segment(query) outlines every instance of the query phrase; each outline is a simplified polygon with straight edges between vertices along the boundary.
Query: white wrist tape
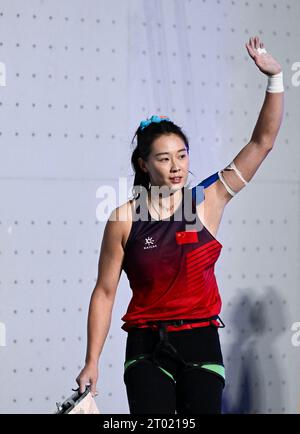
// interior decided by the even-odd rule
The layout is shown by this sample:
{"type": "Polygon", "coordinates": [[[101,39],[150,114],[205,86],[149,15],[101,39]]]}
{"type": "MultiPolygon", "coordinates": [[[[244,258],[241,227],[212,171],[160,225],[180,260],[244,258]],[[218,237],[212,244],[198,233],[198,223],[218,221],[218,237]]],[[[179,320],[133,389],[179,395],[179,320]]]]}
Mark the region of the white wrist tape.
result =
{"type": "Polygon", "coordinates": [[[266,91],[271,93],[275,93],[284,92],[283,77],[283,73],[282,71],[279,73],[274,75],[268,76],[268,82],[266,91]]]}

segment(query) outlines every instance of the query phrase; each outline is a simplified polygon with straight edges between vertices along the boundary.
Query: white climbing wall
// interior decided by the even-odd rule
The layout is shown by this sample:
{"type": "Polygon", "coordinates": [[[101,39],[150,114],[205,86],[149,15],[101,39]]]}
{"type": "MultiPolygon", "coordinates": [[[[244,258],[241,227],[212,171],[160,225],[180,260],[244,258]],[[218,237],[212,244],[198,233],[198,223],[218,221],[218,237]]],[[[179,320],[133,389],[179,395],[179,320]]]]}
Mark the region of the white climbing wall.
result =
{"type": "MultiPolygon", "coordinates": [[[[96,281],[99,252],[105,222],[99,219],[100,187],[112,186],[119,196],[119,179],[128,179],[128,192],[133,182],[130,142],[140,121],[154,114],[166,115],[183,128],[190,140],[191,170],[199,181],[227,165],[250,139],[264,98],[267,80],[250,58],[245,46],[250,36],[260,36],[266,48],[282,64],[286,91],[283,124],[273,149],[248,186],[232,199],[225,211],[217,237],[224,246],[215,269],[223,304],[221,317],[227,326],[220,331],[227,377],[223,412],[268,413],[297,413],[300,409],[299,364],[300,360],[299,229],[299,159],[300,59],[298,55],[300,7],[299,0],[230,1],[200,0],[39,0],[3,0],[0,4],[0,325],[0,413],[49,413],[77,387],[75,380],[84,362],[86,342],[86,321],[90,295],[96,281]]],[[[116,297],[111,327],[100,359],[97,403],[102,413],[129,413],[123,376],[126,336],[121,321],[131,297],[127,278],[123,272],[116,297]]],[[[115,205],[127,200],[119,197],[115,205]]]]}

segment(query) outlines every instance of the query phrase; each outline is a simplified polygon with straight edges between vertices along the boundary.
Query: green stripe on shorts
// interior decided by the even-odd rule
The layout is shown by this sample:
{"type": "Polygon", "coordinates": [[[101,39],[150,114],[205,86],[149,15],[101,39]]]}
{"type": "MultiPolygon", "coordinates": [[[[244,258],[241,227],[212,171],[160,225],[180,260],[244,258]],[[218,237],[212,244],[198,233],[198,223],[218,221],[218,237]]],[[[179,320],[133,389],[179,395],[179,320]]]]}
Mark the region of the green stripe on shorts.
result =
{"type": "MultiPolygon", "coordinates": [[[[124,371],[132,364],[137,361],[145,357],[144,355],[140,355],[137,359],[133,359],[129,360],[124,363],[124,371]]],[[[159,369],[160,369],[167,375],[175,382],[175,380],[173,376],[168,371],[163,368],[159,366],[158,365],[159,369]]]]}
{"type": "Polygon", "coordinates": [[[174,378],[170,373],[160,366],[158,367],[165,373],[175,382],[175,379],[174,378]]]}
{"type": "Polygon", "coordinates": [[[225,381],[225,370],[224,366],[216,364],[204,364],[200,367],[209,370],[222,376],[225,381]]]}

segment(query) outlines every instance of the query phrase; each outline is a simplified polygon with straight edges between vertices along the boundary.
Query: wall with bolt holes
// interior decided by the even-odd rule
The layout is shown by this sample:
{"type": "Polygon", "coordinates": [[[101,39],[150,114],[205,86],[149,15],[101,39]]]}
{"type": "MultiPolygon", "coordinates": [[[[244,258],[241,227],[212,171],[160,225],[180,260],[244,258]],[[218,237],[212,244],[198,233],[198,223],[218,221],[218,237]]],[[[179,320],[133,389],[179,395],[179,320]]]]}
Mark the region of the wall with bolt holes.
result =
{"type": "MultiPolygon", "coordinates": [[[[86,343],[86,321],[90,295],[96,280],[99,253],[105,221],[100,221],[97,212],[105,184],[117,190],[116,202],[110,201],[111,209],[128,199],[133,179],[130,142],[140,121],[154,114],[167,115],[185,130],[190,140],[192,181],[196,183],[227,165],[250,139],[264,98],[267,79],[255,66],[244,47],[250,36],[259,35],[266,48],[282,64],[285,83],[285,114],[274,148],[248,185],[226,207],[217,237],[224,247],[215,269],[223,302],[222,318],[226,325],[220,332],[227,378],[223,404],[223,412],[268,413],[296,413],[300,407],[299,363],[300,359],[299,232],[299,143],[300,60],[298,54],[300,3],[295,1],[166,0],[89,1],[77,0],[28,1],[4,0],[0,6],[0,284],[0,413],[49,413],[77,387],[75,380],[84,363],[86,343]],[[118,196],[120,178],[127,182],[123,197],[118,196]]],[[[126,275],[122,274],[115,302],[111,327],[100,359],[97,403],[102,413],[129,413],[123,374],[126,334],[120,327],[131,296],[126,275]]]]}

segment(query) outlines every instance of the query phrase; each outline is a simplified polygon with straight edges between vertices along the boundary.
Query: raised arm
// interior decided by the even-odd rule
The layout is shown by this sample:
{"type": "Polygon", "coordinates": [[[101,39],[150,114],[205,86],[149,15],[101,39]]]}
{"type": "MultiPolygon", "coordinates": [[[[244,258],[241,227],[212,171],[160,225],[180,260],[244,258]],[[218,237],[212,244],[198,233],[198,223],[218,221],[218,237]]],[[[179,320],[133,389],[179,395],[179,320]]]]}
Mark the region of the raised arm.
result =
{"type": "Polygon", "coordinates": [[[243,147],[233,160],[231,164],[227,166],[219,172],[219,179],[215,184],[216,191],[218,196],[225,204],[250,181],[267,155],[273,147],[282,122],[284,106],[284,93],[282,77],[282,69],[279,63],[263,48],[263,44],[258,37],[251,37],[246,46],[249,54],[261,72],[268,76],[268,84],[263,104],[249,143],[243,147]]]}

